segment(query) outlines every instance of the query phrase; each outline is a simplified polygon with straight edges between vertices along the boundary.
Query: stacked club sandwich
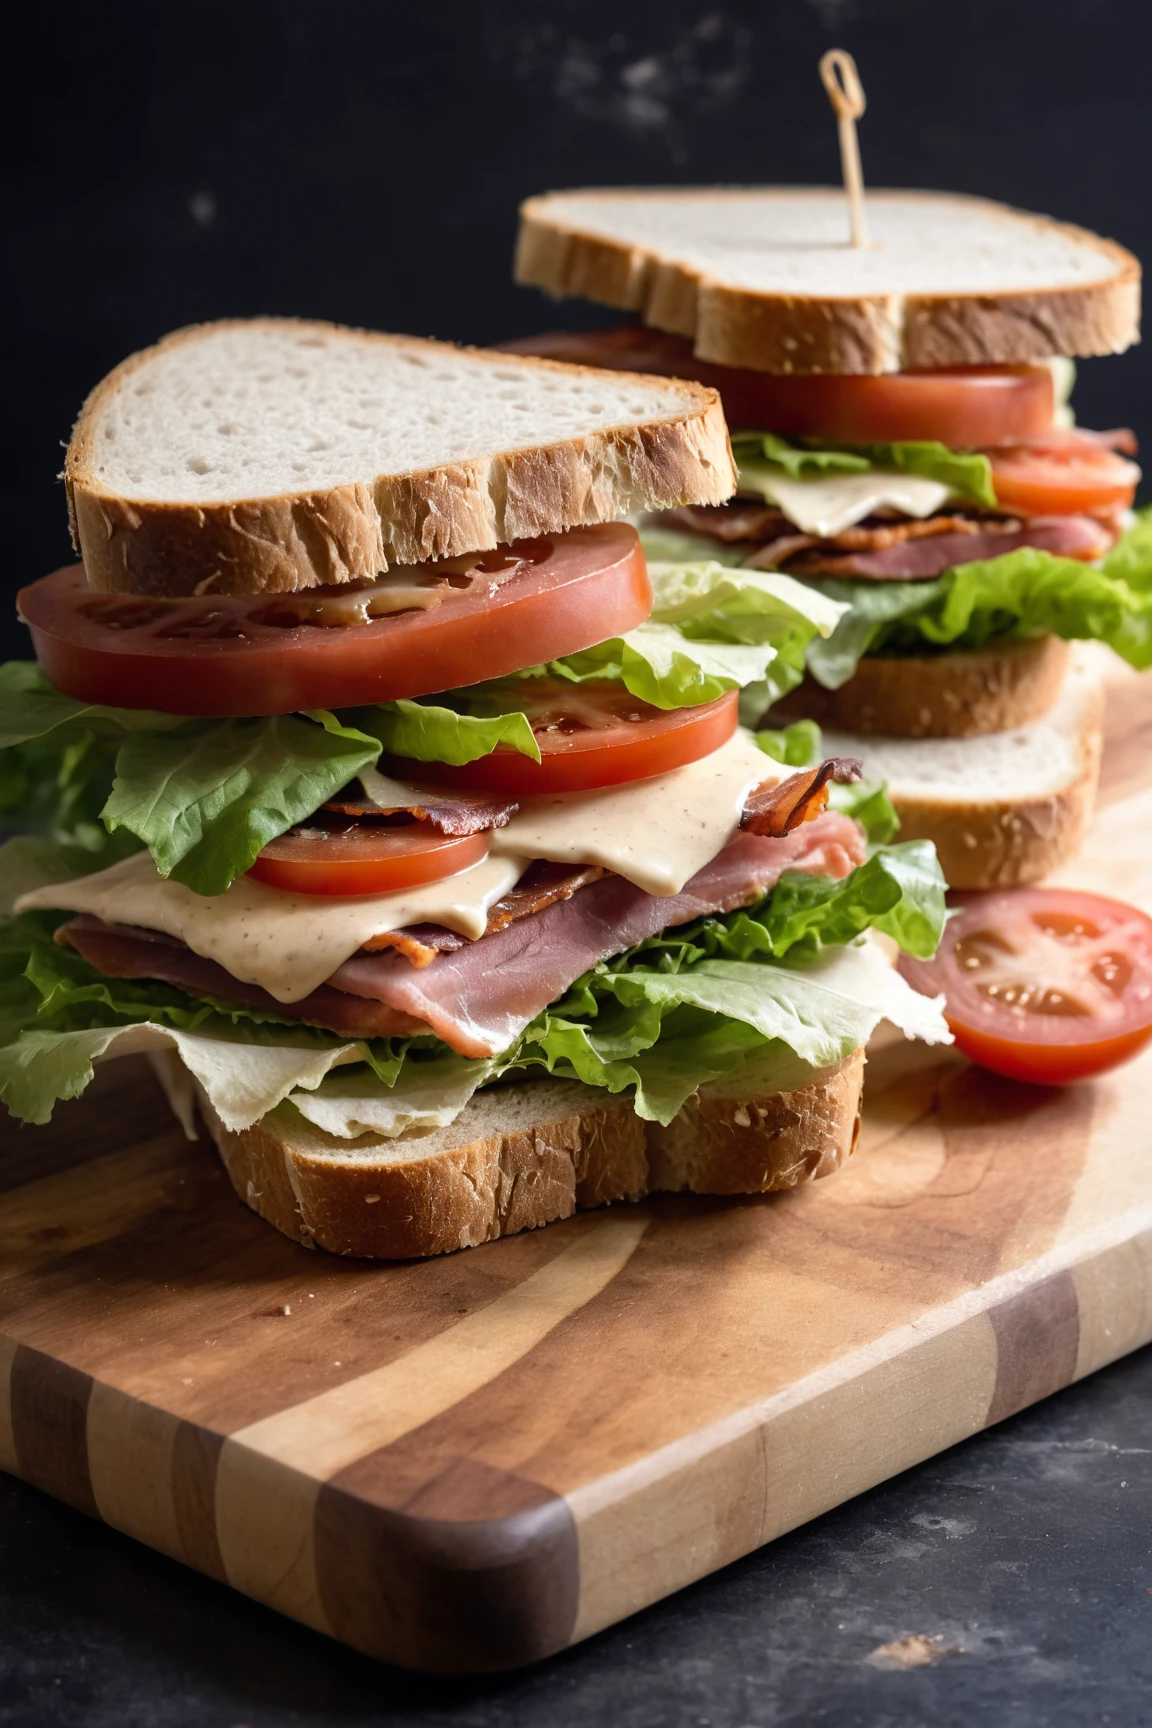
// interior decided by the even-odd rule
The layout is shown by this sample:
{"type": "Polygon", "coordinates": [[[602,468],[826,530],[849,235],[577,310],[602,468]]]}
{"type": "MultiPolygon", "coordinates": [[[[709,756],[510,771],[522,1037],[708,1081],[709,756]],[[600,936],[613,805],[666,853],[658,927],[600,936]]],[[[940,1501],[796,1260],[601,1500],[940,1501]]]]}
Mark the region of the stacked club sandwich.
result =
{"type": "Polygon", "coordinates": [[[739,468],[739,497],[721,505],[675,509],[644,532],[650,556],[786,572],[846,608],[834,633],[809,645],[808,676],[783,707],[827,726],[824,749],[865,756],[869,770],[885,779],[906,835],[932,838],[950,883],[972,889],[1038,880],[1076,850],[1094,800],[1101,730],[1100,652],[1069,644],[1103,641],[1139,668],[1152,663],[1152,524],[1131,514],[1138,475],[1131,433],[1077,431],[1067,401],[1075,356],[1120,352],[1138,337],[1139,265],[1124,249],[1091,234],[974,198],[871,191],[867,200],[871,246],[850,247],[843,196],[832,190],[574,191],[533,199],[524,206],[517,259],[518,280],[639,312],[644,325],[509,344],[524,352],[702,380],[721,392],[739,468]]]}
{"type": "Polygon", "coordinates": [[[129,360],[93,392],[75,429],[65,475],[82,564],[32,584],[18,598],[39,662],[9,664],[0,680],[3,781],[10,817],[37,827],[6,846],[5,1031],[0,1083],[8,1108],[34,1123],[87,1085],[96,1059],[150,1051],[190,1132],[198,1109],[241,1196],[288,1235],[344,1253],[410,1257],[454,1249],[659,1187],[735,1193],[785,1187],[834,1169],[855,1144],[865,1040],[882,1017],[930,1041],[948,1037],[938,1006],[902,983],[870,928],[925,956],[943,925],[943,884],[930,846],[868,844],[891,814],[849,761],[790,771],[736,721],[742,687],[776,699],[800,681],[807,643],[835,628],[842,608],[785,574],[647,566],[627,511],[721,505],[735,483],[723,414],[711,389],[305,323],[265,320],[193,328],[129,360]]]}

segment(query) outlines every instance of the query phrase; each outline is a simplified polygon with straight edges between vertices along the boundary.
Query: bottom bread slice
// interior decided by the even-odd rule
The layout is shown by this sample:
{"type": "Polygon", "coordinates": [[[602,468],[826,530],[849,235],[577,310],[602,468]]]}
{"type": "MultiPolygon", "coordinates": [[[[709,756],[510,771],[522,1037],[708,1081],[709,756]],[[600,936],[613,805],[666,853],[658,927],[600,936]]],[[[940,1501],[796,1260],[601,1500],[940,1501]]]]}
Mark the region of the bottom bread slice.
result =
{"type": "Polygon", "coordinates": [[[836,1067],[819,1072],[797,1089],[751,1096],[727,1093],[722,1087],[702,1087],[667,1127],[638,1118],[629,1099],[575,1082],[544,1080],[495,1086],[478,1092],[450,1126],[416,1138],[340,1140],[318,1129],[284,1105],[247,1130],[228,1131],[200,1091],[199,1107],[238,1195],[271,1224],[295,1241],[345,1255],[388,1259],[424,1257],[464,1248],[569,1216],[575,1211],[662,1190],[718,1194],[761,1193],[788,1188],[834,1172],[855,1149],[859,1132],[864,1054],[860,1049],[836,1067]]]}
{"type": "Polygon", "coordinates": [[[867,778],[884,780],[901,822],[900,840],[929,839],[935,844],[946,879],[954,889],[984,889],[1037,883],[1078,852],[1094,807],[1102,744],[1104,697],[1102,662],[1091,644],[1075,644],[1056,702],[1040,720],[1012,730],[959,739],[888,737],[824,730],[822,749],[829,754],[861,757],[867,778]]]}

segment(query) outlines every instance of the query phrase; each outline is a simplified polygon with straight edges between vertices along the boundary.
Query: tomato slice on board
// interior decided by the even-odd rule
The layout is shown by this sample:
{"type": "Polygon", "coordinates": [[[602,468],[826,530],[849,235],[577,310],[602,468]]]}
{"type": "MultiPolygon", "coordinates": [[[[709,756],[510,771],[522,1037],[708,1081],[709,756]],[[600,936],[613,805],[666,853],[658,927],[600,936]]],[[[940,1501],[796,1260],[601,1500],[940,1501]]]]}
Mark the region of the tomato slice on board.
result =
{"type": "Polygon", "coordinates": [[[268,843],[247,872],[261,882],[289,892],[320,896],[354,896],[392,892],[455,875],[485,858],[490,840],[486,831],[464,836],[446,836],[428,822],[416,821],[397,826],[363,824],[329,831],[314,824],[296,829],[268,843]]]}
{"type": "Polygon", "coordinates": [[[946,994],[945,1014],[960,1050],[975,1062],[1012,1078],[1042,1084],[1064,1084],[1106,1071],[1133,1056],[1152,1039],[1152,918],[1124,903],[1081,891],[1052,888],[952,894],[948,902],[961,910],[947,924],[937,956],[929,962],[900,957],[899,970],[920,992],[946,994]]]}
{"type": "Polygon", "coordinates": [[[55,689],[78,700],[189,715],[253,716],[375,703],[463,686],[579,651],[639,625],[652,609],[651,585],[636,531],[626,523],[615,523],[517,542],[489,552],[391,571],[376,584],[275,595],[157,599],[95,592],[87,587],[82,565],[64,569],[20,591],[18,611],[31,630],[37,658],[55,689]]]}
{"type": "Polygon", "coordinates": [[[1137,465],[1107,446],[1099,436],[1072,430],[1048,433],[1034,442],[990,452],[993,484],[1000,507],[1033,515],[1093,513],[1131,506],[1142,473],[1137,465]]]}
{"type": "Polygon", "coordinates": [[[709,755],[734,735],[738,722],[738,692],[734,690],[707,704],[667,711],[634,698],[619,682],[576,684],[559,678],[525,680],[521,708],[528,716],[541,752],[541,763],[504,746],[468,764],[458,766],[393,757],[388,759],[389,771],[401,779],[446,784],[467,789],[529,795],[594,789],[653,777],[709,755]]]}
{"type": "Polygon", "coordinates": [[[1055,402],[1051,372],[1044,366],[992,366],[903,372],[894,374],[773,374],[713,364],[695,357],[689,340],[633,325],[598,332],[550,334],[502,344],[509,349],[587,365],[692,378],[719,390],[728,423],[734,430],[751,429],[851,443],[936,439],[956,450],[1021,442],[1052,426],[1055,402]]]}

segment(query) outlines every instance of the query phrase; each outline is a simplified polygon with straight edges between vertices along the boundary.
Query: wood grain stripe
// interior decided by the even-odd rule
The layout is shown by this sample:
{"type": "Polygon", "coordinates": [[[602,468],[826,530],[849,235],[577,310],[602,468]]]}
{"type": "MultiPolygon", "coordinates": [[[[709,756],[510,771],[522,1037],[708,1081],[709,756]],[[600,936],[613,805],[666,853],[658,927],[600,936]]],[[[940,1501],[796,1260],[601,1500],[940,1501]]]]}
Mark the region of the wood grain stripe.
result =
{"type": "Polygon", "coordinates": [[[321,1490],[316,1507],[315,1549],[318,1586],[326,1615],[338,1638],[370,1654],[405,1666],[452,1672],[494,1672],[537,1660],[567,1646],[571,1639],[579,1601],[579,1547],[571,1512],[563,1497],[535,1482],[472,1458],[428,1458],[417,1434],[399,1458],[394,1447],[350,1468],[321,1490]]]}
{"type": "Polygon", "coordinates": [[[1079,1341],[1079,1312],[1076,1285],[1071,1272],[1065,1269],[1025,1289],[989,1310],[997,1344],[997,1368],[995,1389],[987,1415],[987,1425],[994,1424],[1071,1383],[1076,1371],[1079,1341]]]}
{"type": "Polygon", "coordinates": [[[172,1476],[173,1505],[184,1559],[189,1564],[221,1582],[228,1582],[216,1532],[215,1505],[216,1476],[224,1437],[190,1422],[182,1421],[178,1427],[173,1447],[172,1476]]]}
{"type": "MultiPolygon", "coordinates": [[[[1127,1262],[1136,1241],[1152,1270],[1152,1204],[1146,1204],[1063,1243],[1031,1265],[1003,1274],[765,1398],[566,1494],[580,1537],[581,1601],[572,1641],[577,1641],[988,1425],[996,1398],[1000,1359],[989,1310],[1017,1302],[1034,1276],[1051,1285],[1070,1276],[1108,1286],[1111,1261],[1127,1262]]],[[[1152,1298],[1126,1335],[1125,1349],[1152,1340],[1152,1298]]],[[[1064,1318],[1062,1351],[1068,1344],[1067,1293],[1054,1298],[1064,1318]]]]}
{"type": "Polygon", "coordinates": [[[493,1380],[533,1349],[554,1327],[599,1294],[629,1260],[648,1225],[648,1214],[631,1207],[626,1214],[588,1217],[571,1245],[522,1283],[417,1348],[382,1367],[233,1434],[223,1445],[217,1474],[216,1521],[220,1549],[229,1581],[237,1588],[320,1629],[329,1630],[315,1571],[314,1516],[319,1485],[360,1459],[426,1423],[493,1380]]]}
{"type": "Polygon", "coordinates": [[[25,1480],[91,1516],[99,1515],[88,1468],[86,1433],[87,1407],[93,1384],[91,1378],[77,1369],[21,1344],[16,1351],[11,1366],[10,1395],[13,1444],[18,1474],[25,1480]]]}
{"type": "Polygon", "coordinates": [[[163,1211],[175,1180],[172,1133],[88,1160],[6,1192],[0,1220],[0,1277],[10,1277],[43,1263],[125,1234],[163,1211]]]}
{"type": "Polygon", "coordinates": [[[100,1516],[113,1527],[173,1557],[184,1558],[172,1492],[174,1443],[179,1421],[172,1414],[98,1381],[93,1386],[87,1409],[87,1462],[94,1500],[100,1516]]]}

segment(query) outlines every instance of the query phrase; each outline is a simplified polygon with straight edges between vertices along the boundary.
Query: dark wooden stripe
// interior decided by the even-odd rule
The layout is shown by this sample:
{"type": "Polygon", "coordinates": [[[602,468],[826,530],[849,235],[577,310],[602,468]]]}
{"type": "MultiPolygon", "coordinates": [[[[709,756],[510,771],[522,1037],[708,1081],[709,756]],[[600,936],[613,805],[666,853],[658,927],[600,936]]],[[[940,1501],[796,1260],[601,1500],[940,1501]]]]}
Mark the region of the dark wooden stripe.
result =
{"type": "Polygon", "coordinates": [[[997,1342],[997,1377],[987,1422],[993,1424],[1068,1385],[1075,1375],[1079,1340],[1079,1311],[1075,1284],[1071,1273],[1063,1270],[989,1311],[997,1342]]]}
{"type": "Polygon", "coordinates": [[[175,1435],[172,1464],[172,1490],[176,1519],[184,1560],[190,1565],[222,1582],[228,1581],[218,1542],[215,1513],[216,1474],[224,1437],[190,1422],[181,1422],[175,1435]]]}
{"type": "Polygon", "coordinates": [[[97,1068],[93,1081],[82,1098],[56,1106],[51,1122],[34,1128],[21,1124],[0,1107],[0,1192],[5,1192],[130,1147],[169,1131],[182,1136],[163,1092],[144,1057],[116,1059],[97,1068]]]}
{"type": "Polygon", "coordinates": [[[571,1639],[579,1596],[579,1556],[575,1526],[566,1500],[539,1484],[466,1458],[427,1457],[401,1443],[357,1463],[321,1489],[315,1516],[316,1573],[320,1596],[335,1636],[368,1653],[408,1667],[443,1672],[499,1671],[535,1661],[565,1647],[571,1639]]]}
{"type": "Polygon", "coordinates": [[[86,1429],[87,1409],[92,1386],[91,1377],[26,1346],[20,1346],[14,1356],[11,1375],[11,1413],[18,1472],[24,1479],[87,1514],[99,1516],[89,1472],[86,1429]]]}

